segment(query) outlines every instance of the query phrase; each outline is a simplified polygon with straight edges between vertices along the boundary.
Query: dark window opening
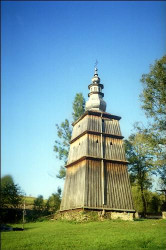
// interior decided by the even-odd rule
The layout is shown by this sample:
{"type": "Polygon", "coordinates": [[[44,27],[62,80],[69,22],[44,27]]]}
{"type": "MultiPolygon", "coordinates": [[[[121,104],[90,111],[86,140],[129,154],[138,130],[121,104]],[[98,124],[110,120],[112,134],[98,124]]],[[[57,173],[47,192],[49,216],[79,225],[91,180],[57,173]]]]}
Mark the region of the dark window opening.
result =
{"type": "Polygon", "coordinates": [[[111,141],[110,144],[111,145],[113,145],[111,141]]]}
{"type": "Polygon", "coordinates": [[[97,138],[96,143],[98,143],[98,139],[97,138]]]}

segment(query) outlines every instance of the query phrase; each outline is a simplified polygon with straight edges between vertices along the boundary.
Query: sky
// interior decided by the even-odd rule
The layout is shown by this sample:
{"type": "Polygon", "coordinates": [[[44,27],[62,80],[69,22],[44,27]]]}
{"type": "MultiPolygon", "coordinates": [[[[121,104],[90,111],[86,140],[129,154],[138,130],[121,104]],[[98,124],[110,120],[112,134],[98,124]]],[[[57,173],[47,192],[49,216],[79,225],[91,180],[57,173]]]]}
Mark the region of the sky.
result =
{"type": "Polygon", "coordinates": [[[166,2],[154,1],[99,1],[87,2],[71,1],[67,2],[63,1],[28,1],[7,2],[1,1],[1,68],[2,72],[1,79],[1,89],[2,93],[1,100],[1,152],[2,156],[1,163],[1,175],[10,174],[26,194],[36,197],[40,194],[47,198],[56,191],[58,186],[63,189],[64,181],[56,178],[59,168],[63,163],[58,160],[53,150],[54,142],[58,139],[55,124],[59,124],[66,118],[72,121],[72,103],[77,92],[82,92],[87,101],[88,97],[88,86],[94,73],[94,65],[97,58],[99,76],[104,87],[104,99],[107,104],[107,112],[123,117],[120,122],[122,134],[126,138],[133,132],[133,123],[140,121],[146,124],[147,120],[141,108],[141,103],[139,97],[143,87],[140,81],[142,74],[149,72],[149,67],[156,59],[160,59],[166,52],[166,2]]]}

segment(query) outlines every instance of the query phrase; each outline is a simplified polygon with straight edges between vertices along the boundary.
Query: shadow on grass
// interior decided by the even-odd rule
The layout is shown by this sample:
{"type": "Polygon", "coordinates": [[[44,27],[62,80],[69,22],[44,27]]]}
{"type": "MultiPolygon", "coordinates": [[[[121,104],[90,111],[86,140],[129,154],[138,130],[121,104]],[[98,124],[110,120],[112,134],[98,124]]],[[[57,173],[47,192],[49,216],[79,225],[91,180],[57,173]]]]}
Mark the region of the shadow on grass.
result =
{"type": "Polygon", "coordinates": [[[134,219],[134,221],[141,221],[139,222],[144,221],[147,219],[143,218],[138,218],[140,219],[134,219]]]}
{"type": "Polygon", "coordinates": [[[35,228],[31,227],[25,228],[27,227],[25,227],[23,231],[33,230],[35,228]]]}
{"type": "Polygon", "coordinates": [[[0,228],[0,232],[13,232],[13,231],[17,232],[15,231],[19,232],[18,231],[22,232],[25,231],[32,230],[35,228],[33,227],[26,227],[25,224],[23,228],[22,225],[16,226],[5,224],[1,224],[0,228]]]}

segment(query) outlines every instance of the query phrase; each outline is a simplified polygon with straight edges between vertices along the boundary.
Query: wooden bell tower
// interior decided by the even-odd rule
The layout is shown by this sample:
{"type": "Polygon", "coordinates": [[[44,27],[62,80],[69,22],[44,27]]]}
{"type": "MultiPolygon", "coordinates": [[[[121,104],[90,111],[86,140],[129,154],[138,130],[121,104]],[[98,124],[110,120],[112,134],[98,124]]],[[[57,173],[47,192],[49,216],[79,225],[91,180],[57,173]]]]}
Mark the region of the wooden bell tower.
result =
{"type": "Polygon", "coordinates": [[[123,145],[123,137],[121,134],[119,123],[120,117],[106,112],[106,104],[103,97],[102,89],[105,87],[100,82],[97,70],[95,67],[95,72],[92,79],[92,83],[88,86],[90,91],[89,95],[89,99],[86,103],[86,111],[77,121],[73,123],[73,129],[68,160],[66,167],[66,176],[62,200],[60,210],[62,212],[78,209],[101,211],[128,214],[133,214],[135,211],[133,207],[130,184],[127,167],[127,162],[125,157],[125,153],[123,145]]]}

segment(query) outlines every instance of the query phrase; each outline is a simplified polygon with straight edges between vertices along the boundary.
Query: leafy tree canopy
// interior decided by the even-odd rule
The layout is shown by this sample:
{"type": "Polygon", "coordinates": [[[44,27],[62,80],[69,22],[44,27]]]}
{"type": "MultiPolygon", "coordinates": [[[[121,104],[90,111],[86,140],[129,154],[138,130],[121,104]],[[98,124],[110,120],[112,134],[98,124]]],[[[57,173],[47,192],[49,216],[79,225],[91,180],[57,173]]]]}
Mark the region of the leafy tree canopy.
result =
{"type": "Polygon", "coordinates": [[[49,198],[48,198],[46,206],[48,207],[46,208],[50,208],[48,209],[53,211],[51,212],[53,212],[57,211],[60,207],[61,199],[61,188],[58,187],[57,192],[52,194],[49,198]]]}
{"type": "Polygon", "coordinates": [[[136,134],[132,134],[128,139],[124,141],[125,145],[126,154],[128,162],[129,162],[128,167],[130,175],[131,183],[138,186],[139,190],[140,189],[143,206],[144,210],[144,214],[146,214],[147,208],[146,210],[145,190],[146,190],[152,186],[152,174],[155,174],[154,160],[153,153],[153,149],[152,145],[148,143],[148,134],[145,133],[145,130],[141,130],[139,129],[136,134]]]}
{"type": "Polygon", "coordinates": [[[43,210],[44,208],[44,200],[42,195],[39,195],[34,201],[34,209],[39,210],[43,210]]]}
{"type": "Polygon", "coordinates": [[[7,185],[8,184],[14,184],[14,181],[12,176],[10,175],[6,175],[2,177],[1,180],[1,187],[3,187],[7,185]]]}
{"type": "Polygon", "coordinates": [[[131,175],[131,182],[134,183],[138,184],[140,188],[146,189],[151,187],[151,180],[150,176],[151,174],[155,174],[153,162],[153,158],[151,154],[152,149],[153,148],[148,145],[145,134],[137,133],[136,134],[132,134],[128,139],[124,141],[125,145],[126,152],[126,156],[129,163],[128,165],[129,171],[131,175]]]}
{"type": "MultiPolygon", "coordinates": [[[[57,176],[58,178],[63,179],[65,178],[66,172],[64,165],[66,165],[69,151],[71,137],[72,129],[70,125],[70,123],[68,119],[64,119],[66,120],[60,124],[61,125],[56,124],[57,131],[57,135],[59,139],[55,141],[54,150],[56,152],[57,156],[58,159],[63,161],[63,165],[60,168],[59,173],[57,176]]],[[[72,114],[73,120],[72,122],[76,121],[84,112],[85,110],[85,100],[82,94],[83,93],[77,93],[73,102],[73,110],[72,114]]]]}
{"type": "Polygon", "coordinates": [[[149,126],[146,131],[149,134],[148,143],[152,145],[154,148],[153,154],[156,158],[154,163],[158,169],[158,172],[160,176],[161,186],[162,188],[166,188],[166,154],[165,150],[166,138],[166,54],[160,59],[155,61],[154,65],[150,65],[150,72],[147,74],[143,74],[141,80],[143,84],[143,91],[140,96],[142,103],[142,108],[145,112],[146,115],[149,119],[149,126]]]}
{"type": "Polygon", "coordinates": [[[14,183],[12,176],[8,175],[7,175],[1,178],[1,206],[4,207],[11,207],[15,208],[19,207],[19,206],[22,202],[23,193],[19,185],[15,184],[14,183]]]}
{"type": "Polygon", "coordinates": [[[85,111],[85,100],[82,94],[83,93],[77,93],[73,102],[73,111],[72,113],[73,121],[76,121],[85,111]]]}
{"type": "MultiPolygon", "coordinates": [[[[142,104],[142,108],[145,112],[146,116],[153,119],[152,124],[153,128],[159,132],[163,132],[166,131],[166,55],[159,60],[156,60],[154,64],[155,65],[150,65],[150,72],[147,74],[143,74],[141,80],[143,84],[143,91],[141,95],[140,96],[142,104]]],[[[162,141],[159,142],[162,143],[162,141]]]]}

